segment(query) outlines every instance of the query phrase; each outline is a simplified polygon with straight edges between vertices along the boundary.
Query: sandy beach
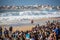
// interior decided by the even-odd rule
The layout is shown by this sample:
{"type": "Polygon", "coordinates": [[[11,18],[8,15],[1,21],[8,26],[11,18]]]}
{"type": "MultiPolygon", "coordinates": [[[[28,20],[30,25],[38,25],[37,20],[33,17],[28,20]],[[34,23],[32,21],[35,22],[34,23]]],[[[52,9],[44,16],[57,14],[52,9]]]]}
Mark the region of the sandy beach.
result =
{"type": "MultiPolygon", "coordinates": [[[[56,21],[59,21],[60,20],[60,18],[57,18],[57,17],[56,18],[43,18],[43,19],[34,20],[35,23],[33,24],[22,25],[22,26],[13,26],[13,31],[19,30],[19,31],[27,31],[27,30],[31,30],[37,24],[41,25],[41,23],[44,24],[46,21],[50,20],[50,21],[56,20],[56,21]],[[42,22],[40,23],[40,22],[42,22]],[[36,22],[37,22],[37,23],[36,22]],[[39,22],[39,23],[38,22],[39,22]]],[[[5,26],[5,25],[2,25],[3,29],[6,27],[8,30],[10,26],[5,26]]]]}

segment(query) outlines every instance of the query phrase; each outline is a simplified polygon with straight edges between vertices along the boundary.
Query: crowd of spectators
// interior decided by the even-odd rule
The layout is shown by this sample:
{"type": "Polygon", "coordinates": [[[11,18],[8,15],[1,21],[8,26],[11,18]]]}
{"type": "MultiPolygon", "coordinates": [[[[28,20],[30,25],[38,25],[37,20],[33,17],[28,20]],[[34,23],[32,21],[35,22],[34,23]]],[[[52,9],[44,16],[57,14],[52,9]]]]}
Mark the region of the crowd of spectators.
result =
{"type": "Polygon", "coordinates": [[[9,31],[7,28],[4,28],[4,31],[2,31],[3,29],[1,25],[0,27],[0,40],[59,40],[60,36],[60,22],[55,21],[51,22],[49,21],[45,24],[47,25],[42,25],[41,27],[38,23],[34,28],[33,26],[32,30],[23,31],[15,30],[17,31],[13,32],[13,27],[11,27],[13,26],[9,27],[9,31]]]}

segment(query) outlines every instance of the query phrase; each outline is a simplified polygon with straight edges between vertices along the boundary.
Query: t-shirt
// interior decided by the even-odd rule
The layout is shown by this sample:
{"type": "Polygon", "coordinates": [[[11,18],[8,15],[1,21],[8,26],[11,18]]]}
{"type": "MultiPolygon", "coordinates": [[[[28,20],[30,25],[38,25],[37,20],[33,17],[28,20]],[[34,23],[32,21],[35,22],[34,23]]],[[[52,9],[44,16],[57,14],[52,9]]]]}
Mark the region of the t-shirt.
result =
{"type": "Polygon", "coordinates": [[[30,38],[30,34],[27,33],[26,35],[26,39],[29,39],[30,38]]]}
{"type": "Polygon", "coordinates": [[[0,30],[0,35],[1,37],[2,33],[0,30]]]}
{"type": "Polygon", "coordinates": [[[60,35],[60,29],[58,28],[53,31],[56,33],[56,36],[60,35]]]}
{"type": "Polygon", "coordinates": [[[4,34],[8,34],[8,30],[6,30],[5,29],[4,34]]]}

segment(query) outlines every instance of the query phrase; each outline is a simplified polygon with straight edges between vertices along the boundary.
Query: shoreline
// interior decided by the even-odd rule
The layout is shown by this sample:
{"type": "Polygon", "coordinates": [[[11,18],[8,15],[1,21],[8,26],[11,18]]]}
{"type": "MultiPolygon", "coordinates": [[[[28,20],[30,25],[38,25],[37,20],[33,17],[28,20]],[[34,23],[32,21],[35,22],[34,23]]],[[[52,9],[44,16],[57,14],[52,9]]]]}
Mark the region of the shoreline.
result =
{"type": "Polygon", "coordinates": [[[42,18],[36,19],[24,20],[20,21],[16,20],[10,21],[6,21],[2,23],[0,23],[0,25],[12,25],[16,24],[15,27],[17,24],[21,24],[18,26],[23,25],[27,24],[25,25],[30,24],[31,24],[31,20],[35,21],[33,22],[35,23],[42,22],[40,21],[45,22],[49,20],[52,21],[54,20],[59,21],[60,19],[60,17],[50,17],[48,18],[42,18]]]}
{"type": "MultiPolygon", "coordinates": [[[[34,24],[27,24],[27,25],[22,25],[22,26],[12,26],[13,27],[13,31],[19,30],[19,31],[27,31],[27,30],[32,30],[33,27],[35,27],[35,25],[39,24],[39,25],[44,24],[44,26],[49,19],[50,21],[56,20],[56,21],[59,21],[60,20],[60,17],[59,18],[43,18],[44,19],[34,20],[34,22],[38,22],[34,24]],[[38,23],[40,20],[41,24],[38,23]],[[45,23],[45,24],[44,23],[45,23]]],[[[3,29],[6,28],[9,29],[10,26],[2,25],[3,29]]]]}

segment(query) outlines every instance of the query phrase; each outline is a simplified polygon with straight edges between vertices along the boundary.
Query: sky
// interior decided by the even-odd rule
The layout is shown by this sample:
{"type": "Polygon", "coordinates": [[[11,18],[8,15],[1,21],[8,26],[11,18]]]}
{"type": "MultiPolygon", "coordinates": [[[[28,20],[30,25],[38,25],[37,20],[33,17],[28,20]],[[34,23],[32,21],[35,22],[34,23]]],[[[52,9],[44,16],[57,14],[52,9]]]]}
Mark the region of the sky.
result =
{"type": "Polygon", "coordinates": [[[37,4],[44,5],[51,5],[56,6],[60,6],[60,0],[0,0],[0,6],[6,5],[13,6],[14,4],[14,6],[27,5],[33,5],[37,4]]]}

